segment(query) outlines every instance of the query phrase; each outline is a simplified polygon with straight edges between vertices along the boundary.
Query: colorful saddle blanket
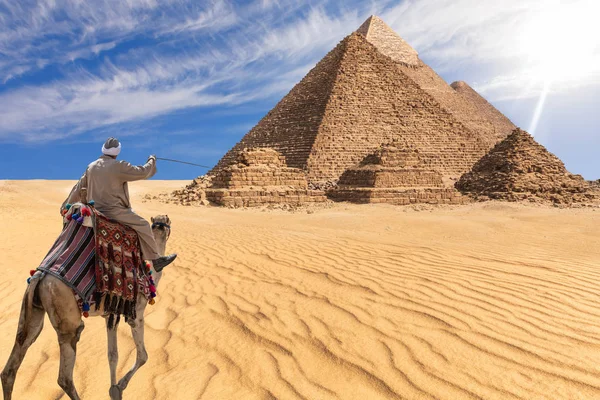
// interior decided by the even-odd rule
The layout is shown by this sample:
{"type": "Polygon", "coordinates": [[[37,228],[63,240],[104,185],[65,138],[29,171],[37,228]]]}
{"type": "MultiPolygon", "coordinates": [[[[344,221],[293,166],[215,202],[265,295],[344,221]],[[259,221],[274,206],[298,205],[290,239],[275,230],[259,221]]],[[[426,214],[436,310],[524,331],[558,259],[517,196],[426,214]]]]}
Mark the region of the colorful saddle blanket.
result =
{"type": "Polygon", "coordinates": [[[94,230],[84,226],[73,220],[66,225],[58,238],[40,265],[37,269],[55,276],[60,279],[72,288],[81,307],[83,303],[89,301],[93,294],[96,287],[95,270],[95,247],[94,230]]]}
{"type": "Polygon", "coordinates": [[[37,269],[56,276],[72,288],[80,307],[84,312],[94,305],[97,311],[101,306],[105,315],[110,315],[110,325],[123,314],[127,320],[135,318],[137,294],[141,291],[148,299],[150,295],[150,285],[148,276],[146,275],[137,233],[132,229],[109,219],[92,208],[92,224],[83,222],[81,218],[68,218],[72,215],[77,217],[81,206],[73,206],[65,218],[66,224],[61,234],[37,269]]]}
{"type": "Polygon", "coordinates": [[[104,312],[117,315],[124,315],[127,319],[135,317],[136,302],[138,291],[138,278],[144,277],[144,262],[141,256],[141,249],[136,231],[117,222],[111,220],[96,212],[95,218],[96,234],[96,256],[95,260],[96,286],[95,295],[96,309],[100,309],[100,301],[104,301],[104,312]]]}

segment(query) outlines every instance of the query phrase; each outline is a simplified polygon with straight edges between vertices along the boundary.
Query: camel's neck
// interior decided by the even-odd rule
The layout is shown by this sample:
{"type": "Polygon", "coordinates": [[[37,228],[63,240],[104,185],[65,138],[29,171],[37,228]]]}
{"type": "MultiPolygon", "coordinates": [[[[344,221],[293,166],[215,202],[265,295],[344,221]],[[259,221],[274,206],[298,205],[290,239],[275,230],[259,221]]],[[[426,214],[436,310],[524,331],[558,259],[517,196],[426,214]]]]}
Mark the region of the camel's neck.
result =
{"type": "Polygon", "coordinates": [[[156,240],[156,242],[158,249],[160,255],[163,256],[166,254],[166,244],[167,240],[162,238],[160,238],[156,240]]]}

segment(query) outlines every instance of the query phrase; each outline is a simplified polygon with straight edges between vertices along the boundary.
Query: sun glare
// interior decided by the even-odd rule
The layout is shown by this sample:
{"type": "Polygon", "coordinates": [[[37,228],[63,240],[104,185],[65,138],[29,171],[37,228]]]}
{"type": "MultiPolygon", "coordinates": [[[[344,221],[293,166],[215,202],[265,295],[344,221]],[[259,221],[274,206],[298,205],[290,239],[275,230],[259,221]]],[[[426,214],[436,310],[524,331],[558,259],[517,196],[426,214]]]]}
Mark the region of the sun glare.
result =
{"type": "Polygon", "coordinates": [[[526,25],[520,38],[521,51],[527,55],[527,63],[537,77],[545,82],[553,82],[579,80],[600,68],[600,61],[595,53],[599,52],[600,40],[600,24],[597,20],[600,10],[600,0],[595,0],[573,1],[547,1],[545,8],[534,16],[526,25]]]}
{"type": "Polygon", "coordinates": [[[529,85],[523,91],[538,87],[542,90],[532,117],[529,133],[535,135],[548,95],[557,86],[581,85],[594,75],[600,75],[600,25],[597,21],[597,17],[600,13],[600,0],[548,0],[544,2],[544,8],[536,11],[531,19],[525,23],[519,39],[521,53],[525,55],[524,71],[530,79],[529,85]]]}

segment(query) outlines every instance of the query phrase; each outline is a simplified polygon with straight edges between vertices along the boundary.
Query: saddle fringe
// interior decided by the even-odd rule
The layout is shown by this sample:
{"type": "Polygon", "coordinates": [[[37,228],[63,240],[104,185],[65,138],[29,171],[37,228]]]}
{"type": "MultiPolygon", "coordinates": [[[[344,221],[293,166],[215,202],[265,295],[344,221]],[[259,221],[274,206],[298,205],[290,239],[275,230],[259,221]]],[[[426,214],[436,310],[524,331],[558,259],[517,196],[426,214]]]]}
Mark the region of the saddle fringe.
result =
{"type": "MultiPolygon", "coordinates": [[[[96,305],[96,310],[100,309],[100,304],[103,303],[102,309],[103,313],[108,315],[108,321],[107,323],[108,329],[115,329],[119,324],[121,315],[125,316],[125,321],[127,322],[135,320],[137,316],[136,310],[137,302],[135,301],[124,300],[123,298],[106,294],[103,299],[97,300],[96,305]]],[[[101,294],[97,293],[95,294],[97,297],[101,294]]]]}

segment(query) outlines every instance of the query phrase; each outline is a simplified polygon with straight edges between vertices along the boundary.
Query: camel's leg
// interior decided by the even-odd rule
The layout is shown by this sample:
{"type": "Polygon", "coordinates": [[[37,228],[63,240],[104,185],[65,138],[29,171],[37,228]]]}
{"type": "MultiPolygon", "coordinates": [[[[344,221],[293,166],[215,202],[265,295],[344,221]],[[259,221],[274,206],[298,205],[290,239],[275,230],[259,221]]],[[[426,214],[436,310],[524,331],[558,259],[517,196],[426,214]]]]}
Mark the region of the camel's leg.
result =
{"type": "Polygon", "coordinates": [[[108,356],[110,371],[111,385],[117,385],[117,380],[116,373],[119,356],[118,352],[117,337],[117,328],[109,329],[108,326],[108,318],[107,321],[107,330],[108,356]]]}
{"type": "MultiPolygon", "coordinates": [[[[3,388],[4,400],[11,400],[13,388],[17,372],[23,360],[28,349],[35,341],[39,335],[43,327],[45,313],[43,309],[32,307],[27,329],[27,333],[24,339],[23,344],[19,344],[19,340],[16,340],[10,356],[4,369],[1,375],[2,384],[3,388]]],[[[21,319],[25,318],[23,310],[21,314],[21,319]]]]}
{"type": "MultiPolygon", "coordinates": [[[[59,385],[72,400],[79,400],[80,398],[75,388],[73,378],[73,373],[76,357],[76,345],[79,339],[79,334],[77,333],[58,334],[60,349],[60,362],[58,382],[59,385]]],[[[81,330],[83,329],[83,325],[81,325],[81,330]]]]}
{"type": "Polygon", "coordinates": [[[49,319],[57,333],[60,349],[60,362],[58,384],[72,400],[80,400],[80,398],[75,388],[73,380],[73,372],[76,356],[76,348],[82,331],[84,327],[79,308],[71,289],[58,279],[48,275],[39,285],[39,294],[43,305],[48,314],[49,319]]]}
{"type": "Polygon", "coordinates": [[[138,300],[138,305],[136,311],[137,317],[133,323],[131,323],[132,334],[137,352],[136,360],[133,366],[119,382],[118,386],[122,392],[125,389],[137,370],[147,362],[148,356],[144,342],[144,311],[147,303],[144,297],[138,300]]]}
{"type": "Polygon", "coordinates": [[[106,319],[107,329],[108,356],[110,371],[111,387],[109,391],[109,395],[112,400],[120,400],[122,397],[121,393],[121,389],[117,385],[117,375],[116,377],[119,354],[118,356],[117,331],[116,325],[112,330],[108,326],[108,319],[106,319]]]}

